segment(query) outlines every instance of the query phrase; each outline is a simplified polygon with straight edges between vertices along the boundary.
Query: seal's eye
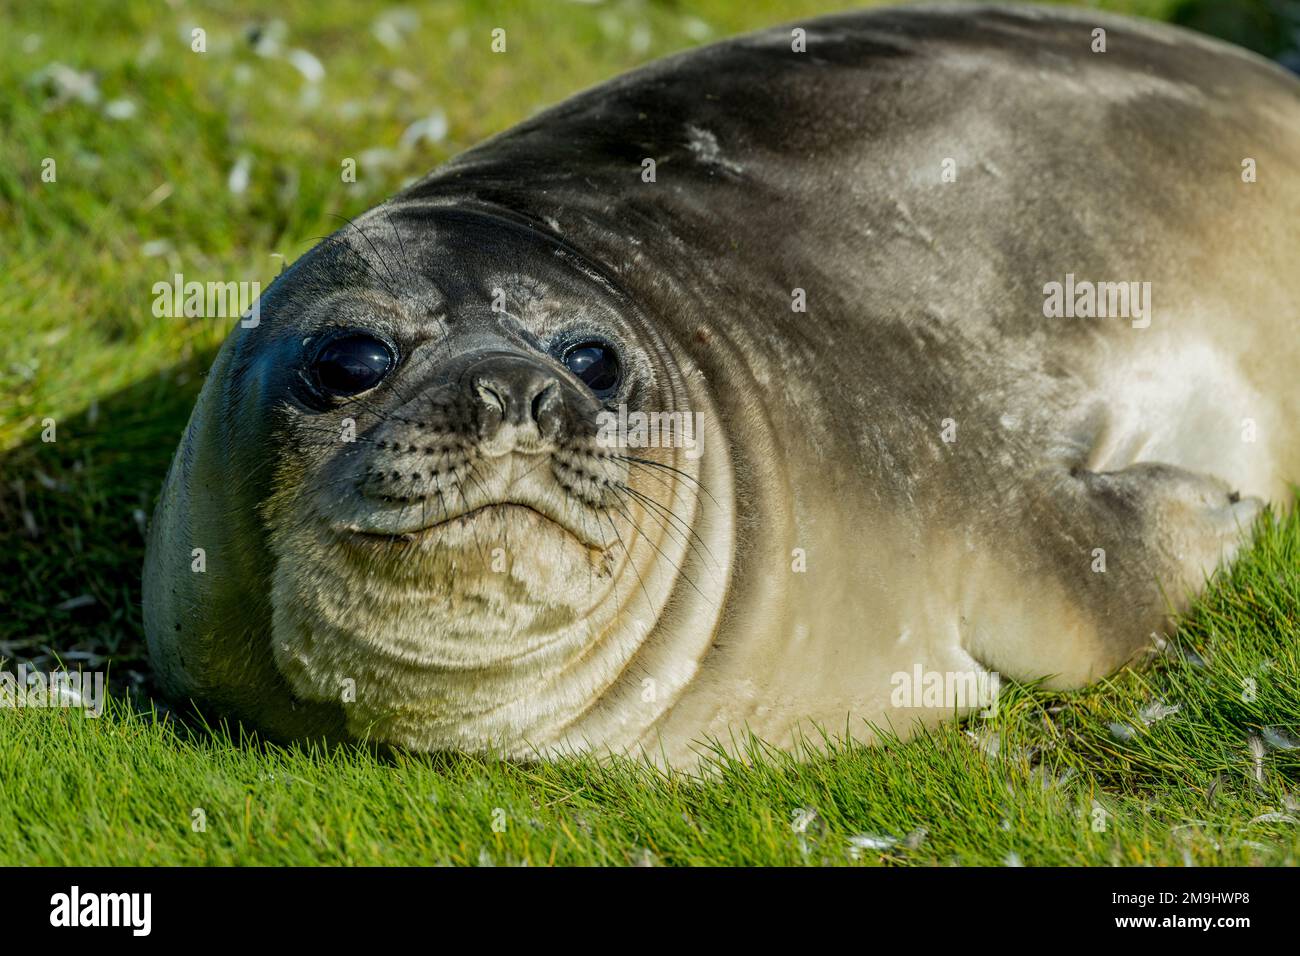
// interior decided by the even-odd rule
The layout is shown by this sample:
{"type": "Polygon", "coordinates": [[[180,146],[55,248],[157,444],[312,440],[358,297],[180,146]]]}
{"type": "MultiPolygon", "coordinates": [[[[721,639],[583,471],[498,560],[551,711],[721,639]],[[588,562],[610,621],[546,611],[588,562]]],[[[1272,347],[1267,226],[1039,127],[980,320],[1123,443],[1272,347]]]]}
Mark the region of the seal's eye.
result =
{"type": "Polygon", "coordinates": [[[599,397],[604,397],[612,393],[620,383],[621,369],[617,354],[611,346],[597,341],[588,341],[571,347],[564,353],[563,362],[567,368],[599,397]]]}
{"type": "Polygon", "coordinates": [[[310,373],[315,384],[324,393],[335,396],[352,396],[371,389],[381,381],[394,363],[393,351],[386,343],[365,333],[351,333],[331,339],[324,344],[311,364],[310,373]]]}

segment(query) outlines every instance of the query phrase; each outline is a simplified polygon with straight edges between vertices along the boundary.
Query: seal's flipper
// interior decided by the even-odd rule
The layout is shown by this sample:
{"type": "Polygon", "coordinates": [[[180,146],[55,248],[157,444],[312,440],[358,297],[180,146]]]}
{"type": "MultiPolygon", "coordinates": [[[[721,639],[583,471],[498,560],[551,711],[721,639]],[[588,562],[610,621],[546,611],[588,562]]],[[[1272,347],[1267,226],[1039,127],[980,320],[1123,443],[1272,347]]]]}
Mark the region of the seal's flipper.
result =
{"type": "Polygon", "coordinates": [[[1046,531],[1044,546],[1049,548],[1058,578],[1097,626],[1098,674],[1110,671],[1140,654],[1168,625],[1169,612],[1182,610],[1218,568],[1230,562],[1248,538],[1264,502],[1241,494],[1220,479],[1163,463],[1141,462],[1116,471],[1092,472],[1079,465],[1052,475],[1047,496],[1034,518],[1035,527],[1046,531]]]}
{"type": "Polygon", "coordinates": [[[963,648],[988,668],[1016,681],[1044,680],[1049,688],[1077,688],[1140,658],[1171,631],[1170,613],[1182,611],[1218,568],[1228,564],[1246,541],[1263,502],[1240,494],[1221,479],[1163,463],[1142,462],[1118,470],[1094,472],[1081,465],[1053,467],[1032,479],[1020,518],[1020,545],[1008,545],[1001,558],[1023,581],[1036,580],[1036,587],[1020,591],[1019,605],[989,605],[964,628],[963,648]]]}

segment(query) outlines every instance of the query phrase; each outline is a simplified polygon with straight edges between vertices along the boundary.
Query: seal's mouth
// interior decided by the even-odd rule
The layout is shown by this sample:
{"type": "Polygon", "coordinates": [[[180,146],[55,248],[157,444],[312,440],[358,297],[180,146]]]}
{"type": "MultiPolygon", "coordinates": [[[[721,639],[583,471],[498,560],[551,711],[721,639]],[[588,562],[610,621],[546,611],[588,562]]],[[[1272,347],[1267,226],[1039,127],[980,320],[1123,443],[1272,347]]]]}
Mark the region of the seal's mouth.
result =
{"type": "Polygon", "coordinates": [[[343,461],[349,470],[341,476],[324,473],[312,502],[314,510],[338,538],[372,546],[424,544],[450,554],[460,551],[481,554],[498,546],[513,554],[531,547],[580,547],[606,553],[627,536],[634,511],[612,489],[624,487],[623,474],[605,458],[588,452],[559,450],[546,454],[477,455],[460,461],[415,465],[406,451],[397,457],[387,448],[385,457],[374,455],[362,461],[343,461]],[[353,493],[339,498],[337,483],[353,480],[353,493]]]}
{"type": "Polygon", "coordinates": [[[575,522],[528,503],[516,501],[497,501],[479,505],[449,514],[430,516],[433,520],[406,527],[382,520],[373,523],[349,523],[340,530],[350,537],[364,541],[398,546],[417,543],[431,538],[463,532],[474,532],[477,526],[494,520],[500,522],[503,528],[522,521],[531,531],[546,528],[557,530],[582,547],[594,551],[605,551],[609,545],[603,534],[593,534],[602,527],[591,519],[575,522]]]}

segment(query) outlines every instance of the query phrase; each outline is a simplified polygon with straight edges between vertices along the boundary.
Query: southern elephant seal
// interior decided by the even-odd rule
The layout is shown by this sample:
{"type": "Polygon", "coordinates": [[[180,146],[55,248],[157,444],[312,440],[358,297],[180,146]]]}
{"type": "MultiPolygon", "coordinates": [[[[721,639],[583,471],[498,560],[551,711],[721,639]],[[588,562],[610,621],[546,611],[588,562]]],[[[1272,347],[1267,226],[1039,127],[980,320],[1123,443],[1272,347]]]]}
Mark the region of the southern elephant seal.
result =
{"type": "Polygon", "coordinates": [[[906,730],[982,703],[897,695],[911,675],[990,675],[1077,687],[1140,656],[1176,608],[1237,545],[1264,498],[1282,499],[1300,472],[1296,242],[1300,211],[1300,82],[1252,54],[1176,29],[1093,13],[1028,8],[946,7],[866,11],[753,34],[663,60],[579,95],[464,154],[302,256],[262,297],[258,327],[236,329],[220,351],[171,468],[152,527],[145,582],[147,637],[164,687],[245,719],[276,737],[364,738],[417,749],[488,748],[523,757],[587,748],[692,762],[693,741],[749,730],[781,746],[812,725],[870,740],[870,722],[906,730]]]}

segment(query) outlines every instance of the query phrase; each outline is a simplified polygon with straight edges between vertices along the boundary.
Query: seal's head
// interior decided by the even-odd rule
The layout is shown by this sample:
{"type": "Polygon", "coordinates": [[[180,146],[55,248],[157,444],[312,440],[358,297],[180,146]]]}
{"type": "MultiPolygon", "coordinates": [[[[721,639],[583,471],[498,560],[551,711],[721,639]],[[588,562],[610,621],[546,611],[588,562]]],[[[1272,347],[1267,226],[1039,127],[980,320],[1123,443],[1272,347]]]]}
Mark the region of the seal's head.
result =
{"type": "MultiPolygon", "coordinates": [[[[168,526],[168,508],[189,510],[188,520],[169,525],[213,528],[210,588],[242,590],[248,603],[235,620],[213,620],[214,594],[182,596],[173,612],[180,630],[257,629],[259,592],[268,592],[263,634],[240,639],[252,657],[267,643],[267,661],[295,700],[340,704],[349,734],[425,749],[494,745],[519,753],[557,739],[620,678],[700,547],[690,532],[700,500],[691,447],[703,439],[692,433],[682,377],[663,342],[611,280],[547,230],[489,211],[410,206],[376,210],[303,257],[263,295],[258,324],[235,331],[192,420],[186,444],[169,480],[158,524],[168,526]],[[611,424],[646,410],[685,417],[682,447],[639,447],[611,424]],[[216,448],[220,480],[195,481],[194,456],[216,448]],[[201,517],[224,513],[243,519],[218,531],[201,517]]],[[[249,679],[185,660],[183,637],[175,655],[182,688],[227,701],[245,696],[221,685],[249,679]]],[[[208,665],[225,651],[202,653],[208,665]]]]}

